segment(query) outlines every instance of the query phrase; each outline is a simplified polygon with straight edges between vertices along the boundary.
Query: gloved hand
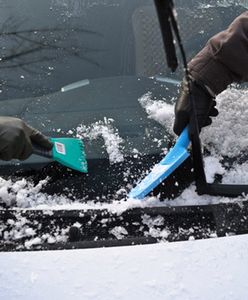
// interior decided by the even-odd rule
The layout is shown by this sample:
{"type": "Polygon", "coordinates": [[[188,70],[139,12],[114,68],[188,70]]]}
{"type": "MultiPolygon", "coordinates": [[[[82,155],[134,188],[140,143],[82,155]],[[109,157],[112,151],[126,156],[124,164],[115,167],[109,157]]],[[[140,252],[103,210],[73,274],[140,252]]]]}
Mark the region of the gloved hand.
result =
{"type": "Polygon", "coordinates": [[[24,160],[28,158],[32,153],[32,142],[48,150],[52,149],[53,145],[46,136],[45,136],[40,132],[28,125],[20,119],[12,117],[0,117],[0,160],[8,160],[15,159],[24,160]]]}
{"type": "MultiPolygon", "coordinates": [[[[191,81],[191,91],[193,96],[195,100],[196,112],[197,122],[198,120],[199,131],[202,127],[210,125],[212,121],[210,117],[214,117],[218,115],[218,111],[215,107],[216,103],[215,98],[211,96],[207,89],[198,84],[194,81],[191,81]]],[[[178,136],[182,131],[189,123],[191,115],[191,107],[188,88],[187,84],[185,80],[183,80],[180,95],[175,106],[175,117],[173,130],[178,136]]]]}

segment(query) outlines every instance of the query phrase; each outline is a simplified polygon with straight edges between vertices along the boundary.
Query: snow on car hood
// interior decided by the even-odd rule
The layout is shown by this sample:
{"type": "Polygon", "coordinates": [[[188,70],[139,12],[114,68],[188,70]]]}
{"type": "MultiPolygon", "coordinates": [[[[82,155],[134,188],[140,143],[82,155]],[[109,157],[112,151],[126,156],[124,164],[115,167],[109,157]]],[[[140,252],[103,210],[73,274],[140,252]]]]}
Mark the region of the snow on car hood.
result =
{"type": "Polygon", "coordinates": [[[64,299],[92,299],[96,300],[125,299],[142,299],[146,300],[161,299],[169,300],[184,299],[247,299],[247,281],[246,277],[248,262],[247,252],[248,242],[248,235],[241,235],[216,239],[146,245],[95,249],[52,251],[1,253],[0,258],[0,299],[12,300],[16,299],[23,300],[64,299]]]}

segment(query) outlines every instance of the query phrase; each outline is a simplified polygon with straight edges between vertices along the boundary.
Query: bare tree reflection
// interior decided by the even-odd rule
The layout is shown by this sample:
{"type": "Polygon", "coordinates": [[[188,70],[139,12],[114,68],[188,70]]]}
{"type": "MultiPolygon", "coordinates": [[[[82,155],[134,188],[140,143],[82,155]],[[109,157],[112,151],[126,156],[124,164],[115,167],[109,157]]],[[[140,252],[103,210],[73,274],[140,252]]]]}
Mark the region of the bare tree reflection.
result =
{"type": "MultiPolygon", "coordinates": [[[[0,56],[0,69],[18,69],[18,71],[24,71],[29,74],[39,75],[47,71],[46,67],[53,62],[59,63],[63,63],[64,59],[68,59],[68,57],[75,57],[99,68],[101,67],[98,61],[92,58],[92,53],[101,52],[105,50],[89,46],[90,43],[85,44],[84,40],[103,38],[103,37],[100,33],[81,28],[77,28],[73,26],[58,26],[54,28],[46,28],[20,29],[21,28],[25,28],[26,20],[16,21],[14,18],[10,17],[3,23],[0,36],[0,45],[1,49],[0,56]]],[[[20,87],[12,81],[10,77],[1,82],[3,86],[4,82],[9,87],[19,89],[20,87]]]]}

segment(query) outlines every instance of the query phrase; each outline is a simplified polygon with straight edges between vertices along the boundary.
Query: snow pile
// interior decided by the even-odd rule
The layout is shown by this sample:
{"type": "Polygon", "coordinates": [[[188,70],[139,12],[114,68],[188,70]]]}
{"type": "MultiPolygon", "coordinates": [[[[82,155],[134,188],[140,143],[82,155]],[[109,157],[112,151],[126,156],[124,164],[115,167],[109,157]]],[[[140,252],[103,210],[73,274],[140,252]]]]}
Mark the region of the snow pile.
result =
{"type": "Polygon", "coordinates": [[[69,227],[65,229],[58,229],[56,232],[52,233],[46,233],[36,237],[30,239],[25,242],[25,248],[30,249],[32,246],[39,245],[46,243],[50,244],[59,243],[64,243],[68,241],[68,233],[70,228],[69,227]]]}
{"type": "Polygon", "coordinates": [[[128,233],[127,231],[124,227],[118,226],[114,227],[114,228],[110,230],[110,233],[116,237],[118,239],[123,239],[126,235],[127,237],[128,233]]]}
{"type": "Polygon", "coordinates": [[[6,223],[2,223],[0,227],[0,234],[2,235],[2,239],[6,244],[20,241],[25,240],[24,247],[30,249],[33,245],[37,245],[47,243],[51,244],[61,242],[66,242],[68,238],[68,234],[69,228],[57,228],[55,231],[47,233],[39,234],[38,230],[39,228],[39,222],[35,220],[31,221],[24,217],[20,213],[16,213],[15,219],[8,219],[6,223]]]}
{"type": "Polygon", "coordinates": [[[241,184],[247,184],[248,182],[248,162],[241,164],[234,164],[233,168],[228,172],[226,173],[224,178],[223,179],[223,183],[230,184],[228,183],[241,184]]]}
{"type": "Polygon", "coordinates": [[[0,203],[4,203],[9,207],[28,208],[37,207],[42,208],[44,204],[46,207],[67,204],[68,204],[72,201],[65,197],[56,195],[57,196],[48,195],[41,192],[42,187],[47,184],[49,179],[47,178],[38,182],[39,183],[35,185],[32,181],[29,181],[24,178],[20,180],[14,181],[10,179],[6,180],[0,177],[0,203]]]}
{"type": "Polygon", "coordinates": [[[153,217],[155,218],[148,216],[150,215],[144,215],[142,218],[142,223],[148,227],[149,229],[149,230],[144,232],[145,236],[150,236],[156,238],[161,238],[165,240],[169,237],[170,232],[168,229],[164,228],[161,229],[160,226],[161,228],[164,224],[164,218],[161,216],[153,217]]]}
{"type": "Polygon", "coordinates": [[[221,164],[220,161],[221,158],[214,157],[210,156],[204,158],[204,164],[205,168],[206,178],[209,183],[213,183],[215,178],[216,173],[217,174],[220,175],[224,175],[225,171],[225,170],[221,164]]]}
{"type": "Polygon", "coordinates": [[[169,104],[162,100],[153,100],[152,97],[152,93],[149,92],[145,94],[140,98],[138,100],[141,105],[146,111],[148,115],[148,118],[154,119],[156,121],[166,128],[170,131],[170,134],[174,134],[172,130],[172,126],[174,118],[174,105],[169,104]]]}
{"type": "Polygon", "coordinates": [[[203,142],[213,155],[219,155],[231,157],[236,157],[246,151],[248,147],[248,124],[247,120],[248,112],[248,90],[238,90],[234,88],[230,88],[222,93],[217,97],[217,108],[219,111],[218,117],[214,118],[212,125],[203,130],[201,136],[203,142]]]}
{"type": "MultiPolygon", "coordinates": [[[[212,125],[202,129],[201,138],[204,146],[210,151],[212,155],[220,157],[220,156],[237,157],[248,148],[248,124],[247,120],[248,110],[248,91],[237,89],[234,86],[221,93],[217,98],[217,108],[219,111],[218,117],[214,118],[212,125]]],[[[152,93],[147,93],[138,100],[147,113],[149,118],[153,119],[168,129],[170,134],[173,134],[172,127],[174,119],[174,105],[168,104],[162,100],[152,100],[152,93]]]]}
{"type": "Polygon", "coordinates": [[[116,163],[121,162],[125,159],[122,153],[122,147],[123,149],[122,143],[124,142],[122,138],[120,137],[118,133],[118,129],[114,128],[113,125],[114,120],[110,118],[104,118],[104,121],[99,121],[88,126],[83,125],[79,125],[76,130],[76,136],[81,139],[85,139],[94,140],[98,139],[99,137],[103,138],[104,142],[104,145],[109,156],[110,163],[116,163]]]}
{"type": "Polygon", "coordinates": [[[12,230],[4,231],[5,228],[1,228],[2,233],[3,231],[3,239],[6,241],[10,239],[12,240],[16,240],[21,239],[24,237],[31,237],[35,235],[37,231],[30,227],[30,225],[25,217],[22,217],[17,220],[17,221],[12,219],[8,219],[6,225],[7,226],[12,228],[12,230]]]}

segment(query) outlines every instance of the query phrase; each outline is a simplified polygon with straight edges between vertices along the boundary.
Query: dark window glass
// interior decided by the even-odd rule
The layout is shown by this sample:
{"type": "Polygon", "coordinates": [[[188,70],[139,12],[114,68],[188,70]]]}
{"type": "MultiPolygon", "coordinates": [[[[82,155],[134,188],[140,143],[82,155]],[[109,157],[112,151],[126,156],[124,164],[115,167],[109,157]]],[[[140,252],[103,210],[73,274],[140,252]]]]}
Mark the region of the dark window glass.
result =
{"type": "MultiPolygon", "coordinates": [[[[16,116],[23,119],[49,136],[75,134],[75,129],[81,124],[89,127],[96,122],[111,119],[115,127],[124,141],[124,152],[129,155],[135,147],[143,154],[161,153],[164,143],[158,144],[154,140],[169,135],[169,130],[150,118],[137,100],[148,92],[152,100],[162,100],[173,105],[178,91],[178,83],[182,79],[183,73],[181,66],[173,75],[167,67],[160,30],[153,0],[10,0],[0,2],[0,98],[1,102],[0,115],[16,116]]],[[[175,4],[182,37],[188,59],[195,55],[212,35],[225,28],[238,15],[246,9],[245,5],[230,1],[192,1],[176,0],[175,4]]],[[[88,144],[86,139],[86,145],[90,157],[102,157],[102,144],[96,145],[88,144]]]]}

